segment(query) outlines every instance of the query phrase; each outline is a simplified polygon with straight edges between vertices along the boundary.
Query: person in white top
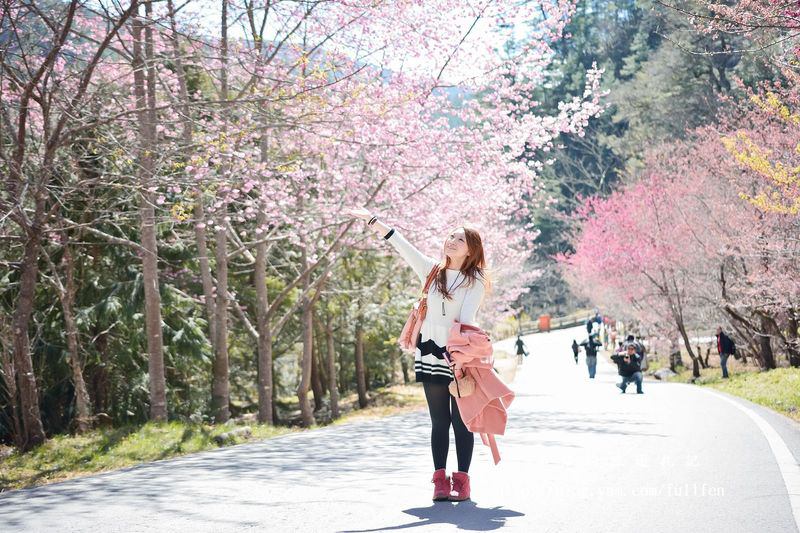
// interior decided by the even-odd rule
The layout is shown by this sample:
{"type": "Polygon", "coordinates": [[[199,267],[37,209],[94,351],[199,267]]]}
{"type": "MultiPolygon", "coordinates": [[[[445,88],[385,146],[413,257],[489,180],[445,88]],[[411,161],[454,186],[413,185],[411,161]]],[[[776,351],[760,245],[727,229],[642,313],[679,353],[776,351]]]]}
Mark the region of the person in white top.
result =
{"type": "Polygon", "coordinates": [[[444,357],[448,333],[454,322],[477,326],[476,315],[490,282],[487,274],[482,241],[479,232],[469,228],[458,228],[448,235],[443,246],[443,260],[438,260],[422,253],[401,235],[364,208],[356,208],[349,211],[350,215],[367,221],[368,226],[392,245],[412,268],[422,283],[436,265],[440,270],[427,295],[428,310],[416,343],[415,358],[416,382],[422,382],[432,422],[431,445],[434,467],[434,501],[449,500],[460,500],[457,494],[451,494],[450,480],[445,471],[449,446],[451,424],[455,437],[459,475],[466,475],[470,466],[475,438],[461,419],[455,399],[450,396],[448,386],[454,376],[444,357]]]}

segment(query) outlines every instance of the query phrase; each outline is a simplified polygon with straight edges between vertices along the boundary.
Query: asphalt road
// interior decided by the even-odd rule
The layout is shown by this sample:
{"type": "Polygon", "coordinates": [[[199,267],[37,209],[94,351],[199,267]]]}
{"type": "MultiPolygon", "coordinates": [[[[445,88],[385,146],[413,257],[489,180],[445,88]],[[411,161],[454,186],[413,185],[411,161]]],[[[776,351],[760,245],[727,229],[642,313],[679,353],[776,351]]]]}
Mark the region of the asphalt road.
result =
{"type": "MultiPolygon", "coordinates": [[[[0,531],[191,532],[261,531],[265,532],[475,531],[503,529],[530,532],[798,532],[793,511],[800,497],[799,469],[800,425],[752,404],[692,386],[646,382],[643,395],[618,393],[615,368],[601,360],[596,380],[589,380],[583,360],[575,366],[569,346],[573,335],[580,336],[581,328],[526,337],[531,352],[512,386],[518,395],[511,408],[507,436],[498,439],[503,460],[495,467],[487,450],[477,441],[472,470],[473,502],[432,504],[429,422],[425,411],[287,436],[264,442],[238,446],[0,496],[0,531]]],[[[451,447],[451,469],[456,465],[451,447]]]]}

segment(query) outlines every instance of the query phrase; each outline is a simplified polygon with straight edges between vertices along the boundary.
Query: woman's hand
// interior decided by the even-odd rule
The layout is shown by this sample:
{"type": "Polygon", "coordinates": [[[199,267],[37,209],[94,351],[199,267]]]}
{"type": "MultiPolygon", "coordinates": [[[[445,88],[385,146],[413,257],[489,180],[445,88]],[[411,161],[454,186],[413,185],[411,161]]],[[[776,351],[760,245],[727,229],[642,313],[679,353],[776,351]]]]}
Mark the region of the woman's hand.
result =
{"type": "Polygon", "coordinates": [[[357,218],[368,221],[373,217],[372,213],[363,207],[357,207],[351,208],[346,210],[346,214],[352,217],[357,218]]]}
{"type": "Polygon", "coordinates": [[[345,213],[351,217],[360,219],[367,223],[367,227],[373,231],[378,235],[382,237],[387,235],[391,228],[377,218],[374,214],[364,207],[353,207],[346,210],[345,213]]]}
{"type": "Polygon", "coordinates": [[[451,369],[454,373],[459,372],[463,375],[463,364],[454,360],[450,359],[449,361],[449,365],[451,369]]]}

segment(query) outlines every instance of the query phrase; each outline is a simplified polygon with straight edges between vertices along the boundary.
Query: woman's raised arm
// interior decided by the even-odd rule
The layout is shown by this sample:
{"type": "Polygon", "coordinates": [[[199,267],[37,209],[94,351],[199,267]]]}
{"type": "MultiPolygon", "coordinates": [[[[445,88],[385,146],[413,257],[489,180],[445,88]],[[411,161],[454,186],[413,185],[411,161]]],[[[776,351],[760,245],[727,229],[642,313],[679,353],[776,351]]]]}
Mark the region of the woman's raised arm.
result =
{"type": "Polygon", "coordinates": [[[370,212],[364,208],[354,208],[347,211],[351,216],[364,220],[373,231],[391,244],[411,267],[422,281],[424,281],[433,267],[438,261],[422,253],[410,243],[398,232],[380,220],[370,212]]]}

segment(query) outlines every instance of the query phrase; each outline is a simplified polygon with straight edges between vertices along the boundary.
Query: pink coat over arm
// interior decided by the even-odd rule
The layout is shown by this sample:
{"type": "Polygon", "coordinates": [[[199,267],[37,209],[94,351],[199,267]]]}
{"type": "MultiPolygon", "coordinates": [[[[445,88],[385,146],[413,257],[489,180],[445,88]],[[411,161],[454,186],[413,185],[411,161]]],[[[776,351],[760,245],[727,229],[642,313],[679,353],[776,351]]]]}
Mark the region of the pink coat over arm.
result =
{"type": "Polygon", "coordinates": [[[507,424],[507,410],[514,398],[514,394],[493,370],[493,348],[488,334],[479,328],[455,322],[448,335],[447,348],[450,358],[455,365],[468,373],[476,381],[476,390],[472,395],[456,399],[462,419],[469,430],[474,433],[479,433],[484,444],[490,446],[495,464],[499,463],[500,457],[494,435],[503,435],[507,424]]]}

